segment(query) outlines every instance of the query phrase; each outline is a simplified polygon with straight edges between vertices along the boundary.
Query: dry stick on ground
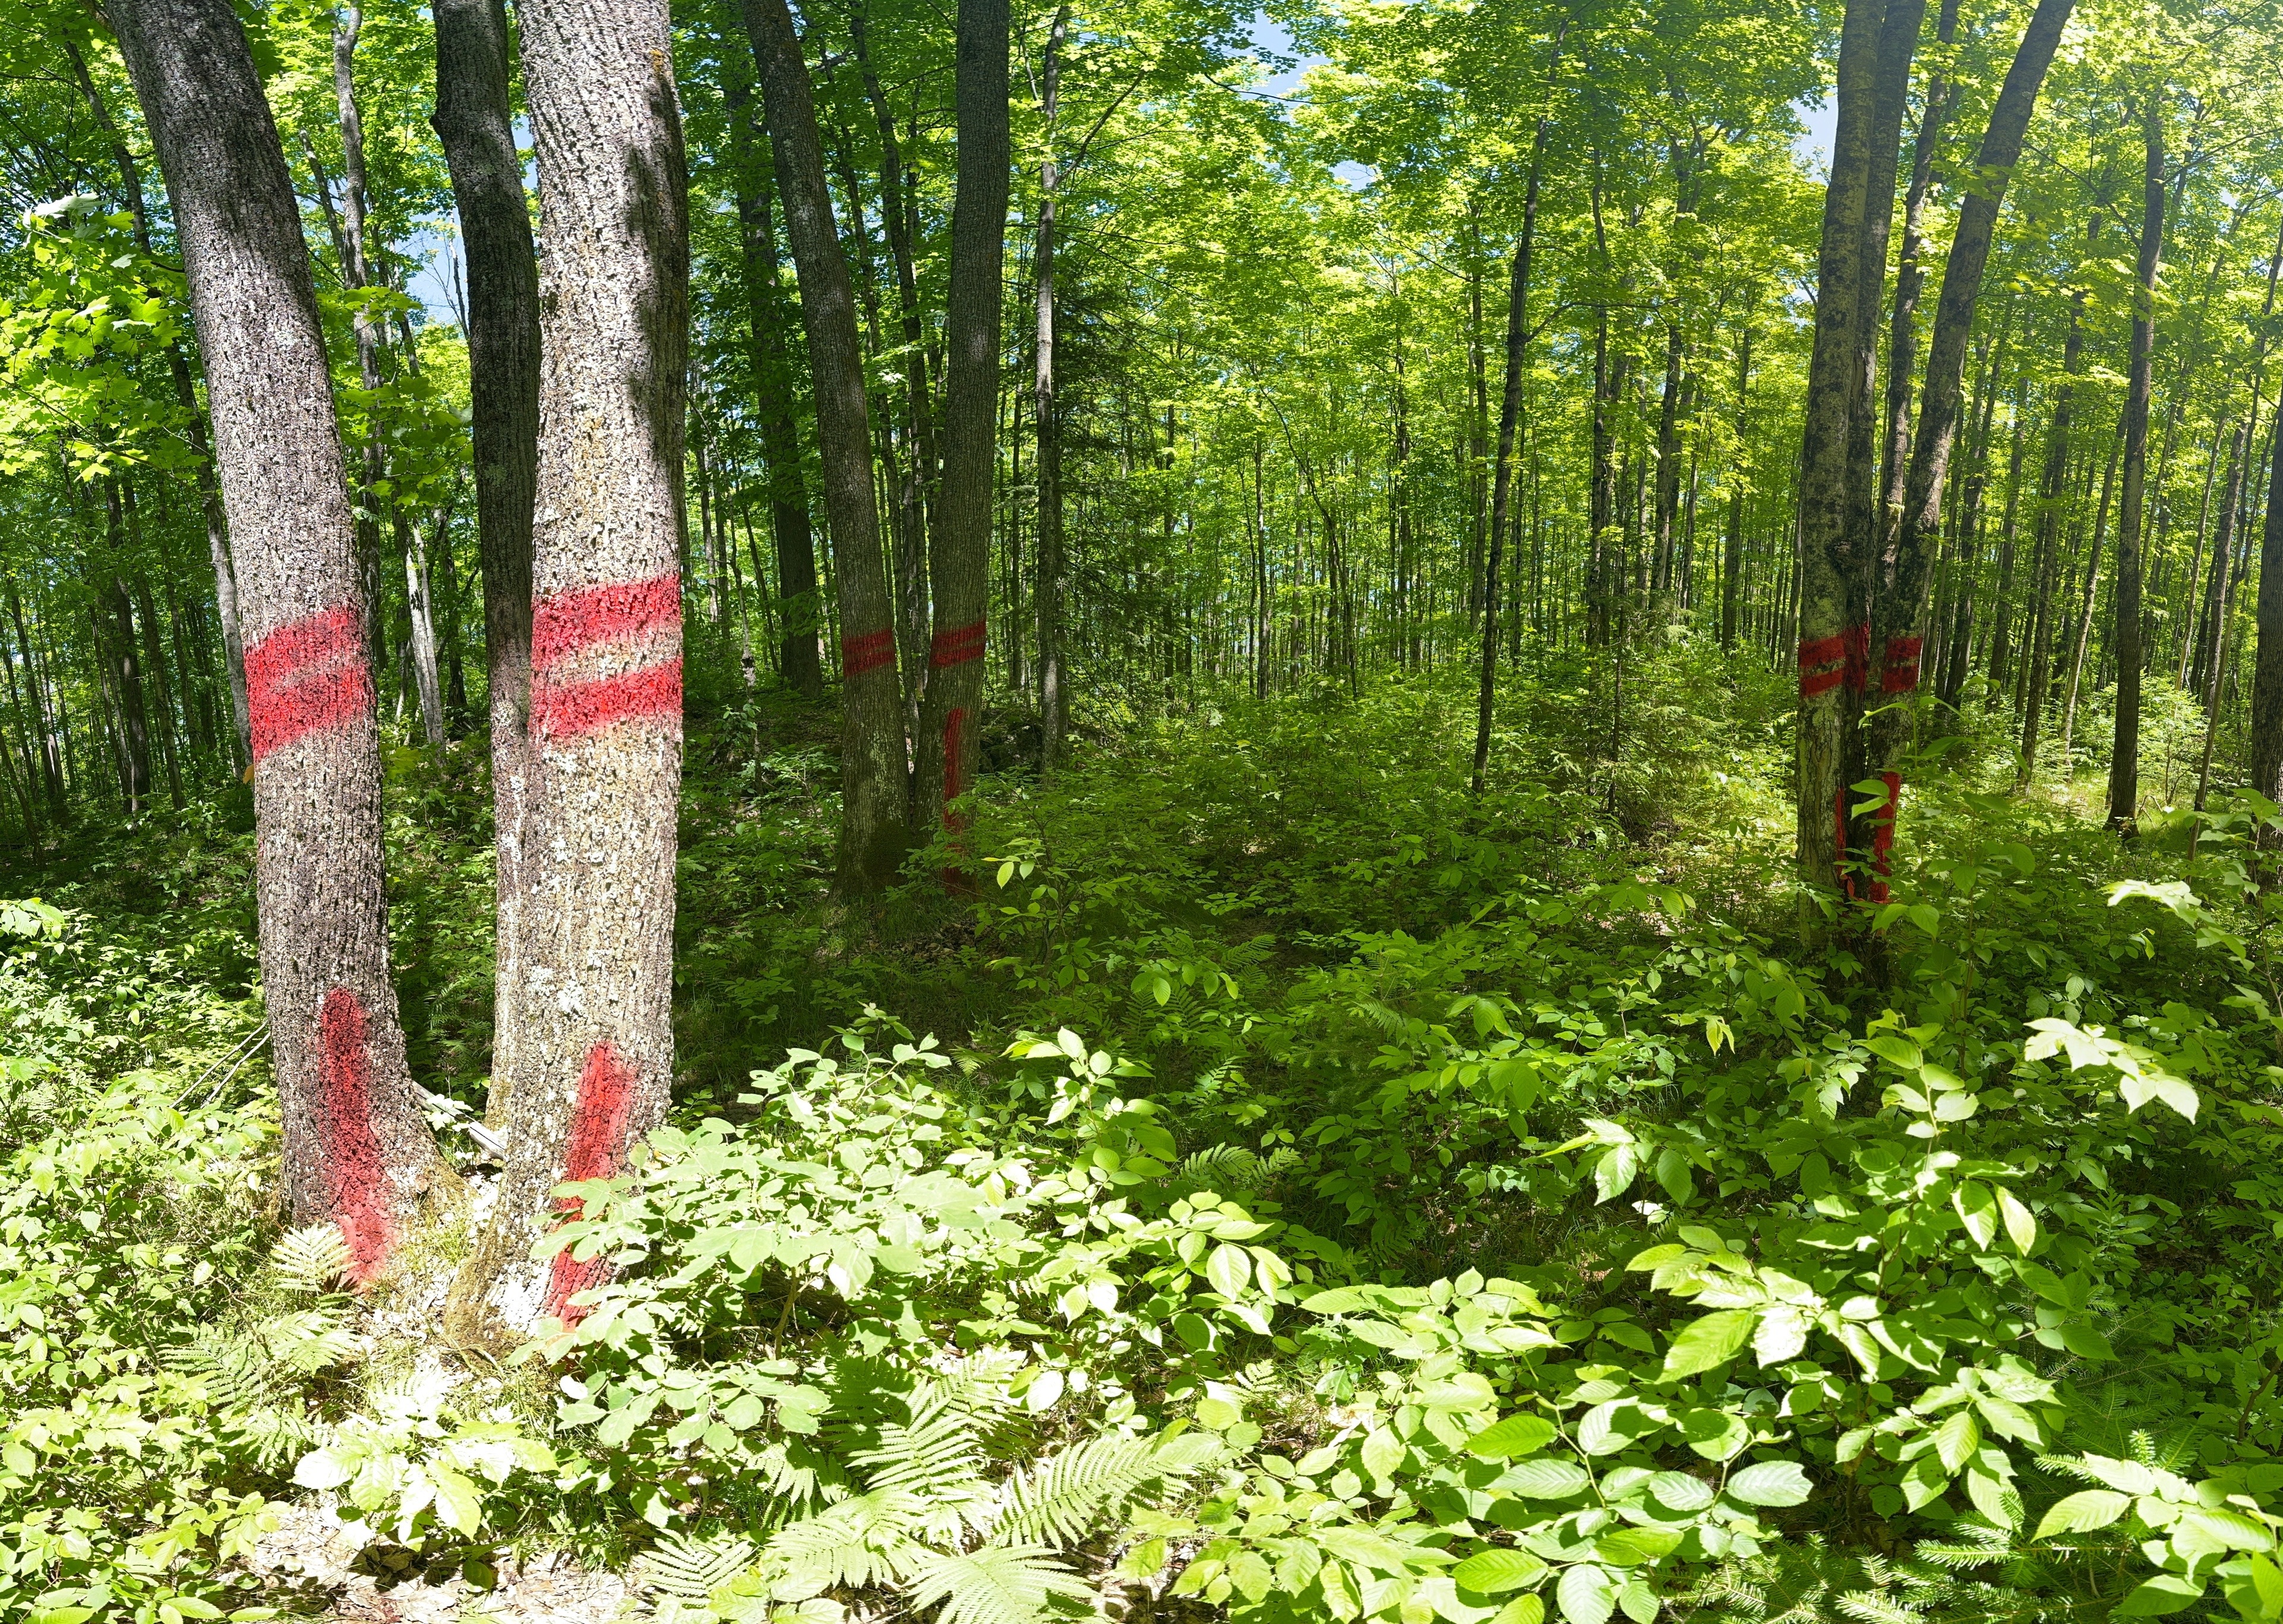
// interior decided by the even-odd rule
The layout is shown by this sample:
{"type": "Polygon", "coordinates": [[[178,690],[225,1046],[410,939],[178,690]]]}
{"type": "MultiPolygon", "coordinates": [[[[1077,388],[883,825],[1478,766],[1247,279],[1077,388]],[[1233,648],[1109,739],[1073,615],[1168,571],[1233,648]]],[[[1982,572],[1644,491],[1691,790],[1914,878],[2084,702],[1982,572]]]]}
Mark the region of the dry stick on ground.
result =
{"type": "Polygon", "coordinates": [[[338,1220],[349,1242],[358,1278],[378,1275],[448,1172],[438,1156],[408,1071],[389,964],[383,882],[379,762],[355,546],[323,337],[298,205],[245,33],[229,0],[115,0],[110,12],[171,196],[209,388],[217,462],[245,630],[256,830],[256,882],[264,988],[284,1114],[285,1177],[297,1224],[338,1220]]]}

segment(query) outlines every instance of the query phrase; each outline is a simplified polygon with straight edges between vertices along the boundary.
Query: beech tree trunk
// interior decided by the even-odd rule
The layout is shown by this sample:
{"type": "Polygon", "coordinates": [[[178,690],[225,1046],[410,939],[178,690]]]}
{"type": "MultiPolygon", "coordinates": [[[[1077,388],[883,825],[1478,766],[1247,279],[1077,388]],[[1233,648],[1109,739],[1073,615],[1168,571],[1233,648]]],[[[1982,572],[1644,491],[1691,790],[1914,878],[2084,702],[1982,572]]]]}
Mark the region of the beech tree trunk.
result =
{"type": "Polygon", "coordinates": [[[383,881],[378,750],[354,532],[320,323],[297,202],[246,38],[229,0],[114,0],[110,12],[170,192],[209,389],[217,459],[245,630],[256,830],[256,881],[265,998],[283,1105],[285,1179],[296,1223],[338,1222],[362,1281],[378,1275],[427,1200],[450,1176],[437,1154],[408,1070],[389,962],[383,881]]]}
{"type": "MultiPolygon", "coordinates": [[[[2283,426],[2271,429],[2271,452],[2255,611],[2256,646],[2249,722],[2249,789],[2271,801],[2283,800],[2283,426]]],[[[2226,597],[2223,592],[2208,693],[2210,725],[2216,729],[2219,697],[2224,689],[2226,642],[2226,597]]],[[[2278,837],[2264,827],[2258,835],[2261,845],[2271,848],[2278,837]]]]}
{"type": "Polygon", "coordinates": [[[810,352],[828,525],[838,587],[844,727],[838,885],[845,894],[881,890],[893,880],[908,845],[906,745],[890,597],[882,558],[866,397],[852,284],[832,212],[807,70],[785,0],[740,0],[758,69],[810,352]]]}
{"type": "Polygon", "coordinates": [[[934,821],[955,837],[961,826],[952,803],[973,788],[978,758],[998,402],[1005,225],[1011,155],[1009,114],[1009,7],[1007,0],[959,0],[956,47],[957,169],[947,319],[947,360],[941,494],[929,563],[936,630],[931,641],[923,720],[917,744],[921,833],[934,821]]]}
{"type": "Polygon", "coordinates": [[[1724,649],[1734,649],[1739,622],[1739,597],[1743,564],[1743,525],[1745,487],[1742,467],[1749,432],[1748,395],[1751,369],[1751,329],[1748,322],[1740,331],[1737,351],[1737,392],[1734,426],[1737,465],[1730,470],[1721,587],[1721,644],[1724,649]]]}
{"type": "Polygon", "coordinates": [[[2144,116],[2144,213],[2137,266],[2137,286],[2131,330],[2116,563],[2114,635],[2117,682],[2108,792],[2108,825],[2121,833],[2131,834],[2137,824],[2139,747],[2143,667],[2142,558],[2148,423],[2151,400],[2155,287],[2165,219],[2164,145],[2161,91],[2151,87],[2144,116]]]}
{"type": "Polygon", "coordinates": [[[559,1251],[542,1263],[531,1255],[548,1227],[557,1184],[607,1178],[623,1170],[630,1146],[663,1119],[674,1055],[670,1016],[682,688],[680,524],[688,335],[687,185],[666,0],[524,0],[519,8],[525,76],[547,229],[542,273],[542,370],[534,548],[527,956],[515,1020],[505,1161],[493,1218],[458,1292],[464,1302],[486,1282],[485,1301],[510,1330],[530,1331],[543,1317],[575,1321],[606,1266],[559,1251]]]}

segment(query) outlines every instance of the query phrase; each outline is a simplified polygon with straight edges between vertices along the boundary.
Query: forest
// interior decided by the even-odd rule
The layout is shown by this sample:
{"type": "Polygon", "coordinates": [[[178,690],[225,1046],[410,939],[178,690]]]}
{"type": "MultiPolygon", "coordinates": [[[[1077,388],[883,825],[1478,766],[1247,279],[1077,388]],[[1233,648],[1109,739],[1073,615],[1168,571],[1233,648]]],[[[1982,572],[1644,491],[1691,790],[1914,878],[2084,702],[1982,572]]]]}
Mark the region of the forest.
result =
{"type": "Polygon", "coordinates": [[[2063,1624],[2156,1616],[2283,1624],[2283,7],[2275,0],[0,0],[0,1624],[2063,1624]]]}

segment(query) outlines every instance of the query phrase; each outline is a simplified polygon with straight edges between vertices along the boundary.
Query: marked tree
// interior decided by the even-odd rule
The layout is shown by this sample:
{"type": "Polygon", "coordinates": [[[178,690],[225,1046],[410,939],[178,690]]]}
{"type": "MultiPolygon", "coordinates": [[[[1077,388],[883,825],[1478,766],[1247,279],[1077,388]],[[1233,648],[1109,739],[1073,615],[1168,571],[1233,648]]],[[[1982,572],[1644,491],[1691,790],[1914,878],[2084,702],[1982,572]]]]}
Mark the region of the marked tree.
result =
{"type": "Polygon", "coordinates": [[[207,377],[214,445],[244,629],[256,823],[255,868],[263,981],[284,1122],[284,1177],[296,1223],[338,1222],[350,1245],[356,1279],[372,1279],[450,1176],[438,1156],[407,1068],[389,960],[383,883],[379,758],[355,537],[323,338],[298,205],[246,37],[229,0],[116,0],[109,11],[168,187],[207,377]]]}
{"type": "Polygon", "coordinates": [[[519,9],[525,77],[547,228],[540,273],[542,343],[533,569],[530,727],[534,791],[528,809],[529,948],[514,1009],[505,1165],[491,1223],[457,1289],[461,1314],[479,1318],[476,1300],[513,1331],[580,1313],[573,1296],[602,1278],[604,1264],[559,1251],[545,1262],[531,1256],[557,1212],[576,1215],[578,1201],[551,1196],[558,1184],[608,1177],[623,1169],[629,1146],[663,1117],[673,1073],[671,997],[677,808],[682,762],[682,622],[678,551],[689,309],[686,175],[666,0],[526,0],[519,9]]]}

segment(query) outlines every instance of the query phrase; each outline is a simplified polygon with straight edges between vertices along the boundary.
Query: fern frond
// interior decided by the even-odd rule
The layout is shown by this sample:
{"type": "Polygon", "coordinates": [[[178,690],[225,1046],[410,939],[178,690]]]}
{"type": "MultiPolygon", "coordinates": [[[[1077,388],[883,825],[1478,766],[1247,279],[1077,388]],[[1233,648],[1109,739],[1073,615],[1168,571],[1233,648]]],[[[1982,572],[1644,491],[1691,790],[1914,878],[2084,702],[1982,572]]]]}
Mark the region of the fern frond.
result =
{"type": "Polygon", "coordinates": [[[1188,1434],[1163,1443],[1112,1434],[1085,1441],[1018,1472],[1001,1488],[993,1543],[1005,1545],[1035,1541],[1063,1547],[1075,1545],[1104,1519],[1123,1514],[1145,1487],[1188,1475],[1219,1452],[1210,1440],[1188,1434]]]}
{"type": "Polygon", "coordinates": [[[331,1290],[355,1264],[355,1255],[336,1223],[329,1222],[288,1232],[277,1241],[269,1259],[270,1269],[283,1285],[295,1291],[315,1294],[331,1290]]]}
{"type": "Polygon", "coordinates": [[[970,1553],[953,1555],[931,1553],[916,1566],[909,1595],[916,1608],[937,1607],[936,1624],[1041,1624],[1057,1613],[1056,1602],[1084,1605],[1095,1593],[1083,1580],[1055,1562],[1051,1552],[1040,1546],[988,1546],[970,1553]]]}
{"type": "Polygon", "coordinates": [[[1926,1615],[1909,1605],[1877,1591],[1857,1591],[1842,1595],[1836,1602],[1841,1612],[1862,1624],[1924,1624],[1926,1615]]]}
{"type": "Polygon", "coordinates": [[[941,1499],[955,1488],[978,1480],[981,1449],[973,1426],[963,1417],[916,1402],[912,1423],[882,1425],[874,1446],[853,1453],[850,1458],[873,1490],[906,1493],[925,1499],[941,1499]]]}
{"type": "Polygon", "coordinates": [[[908,1493],[877,1490],[834,1504],[814,1515],[788,1524],[769,1539],[763,1559],[784,1573],[791,1589],[815,1592],[837,1586],[863,1587],[902,1580],[927,1552],[910,1535],[927,1509],[923,1501],[908,1493]]]}
{"type": "Polygon", "coordinates": [[[716,1587],[728,1582],[750,1567],[760,1552],[752,1542],[740,1535],[727,1532],[705,1540],[672,1530],[663,1535],[655,1547],[641,1555],[634,1566],[637,1584],[658,1596],[688,1602],[704,1603],[716,1587]]]}

